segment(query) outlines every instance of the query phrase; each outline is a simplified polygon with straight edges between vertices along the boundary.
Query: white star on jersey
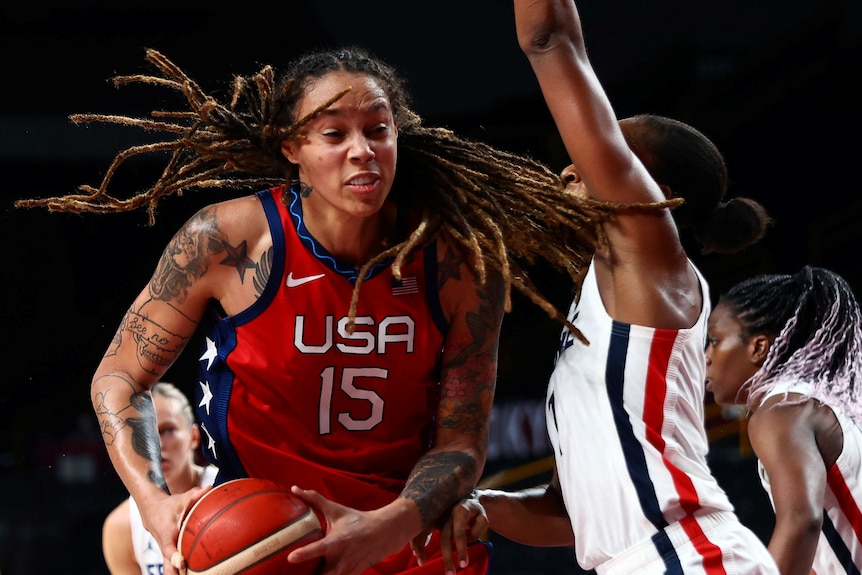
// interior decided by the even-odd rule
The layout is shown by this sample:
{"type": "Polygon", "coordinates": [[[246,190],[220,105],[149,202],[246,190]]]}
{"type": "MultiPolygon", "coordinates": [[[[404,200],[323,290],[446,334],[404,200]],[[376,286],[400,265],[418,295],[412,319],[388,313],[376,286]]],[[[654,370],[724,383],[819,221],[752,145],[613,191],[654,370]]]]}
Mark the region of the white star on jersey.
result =
{"type": "Polygon", "coordinates": [[[200,381],[199,384],[201,386],[202,394],[202,398],[197,407],[205,407],[207,415],[210,415],[210,404],[213,397],[210,387],[209,383],[205,381],[200,381]]]}
{"type": "Polygon", "coordinates": [[[208,431],[205,425],[201,423],[200,427],[204,432],[207,438],[207,448],[212,454],[213,460],[217,460],[217,456],[215,448],[215,440],[208,431]]]}
{"type": "Polygon", "coordinates": [[[206,350],[203,355],[199,359],[199,361],[207,360],[207,370],[209,370],[212,365],[213,361],[217,356],[217,351],[216,346],[214,341],[208,337],[206,339],[206,350]]]}

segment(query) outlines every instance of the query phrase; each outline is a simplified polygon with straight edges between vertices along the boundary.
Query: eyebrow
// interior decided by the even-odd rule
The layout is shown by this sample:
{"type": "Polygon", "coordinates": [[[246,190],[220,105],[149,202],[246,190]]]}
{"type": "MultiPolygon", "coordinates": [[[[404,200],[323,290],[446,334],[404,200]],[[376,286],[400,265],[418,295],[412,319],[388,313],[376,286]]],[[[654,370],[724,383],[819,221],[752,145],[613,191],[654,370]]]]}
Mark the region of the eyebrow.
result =
{"type": "MultiPolygon", "coordinates": [[[[338,106],[336,103],[331,106],[320,111],[318,117],[324,116],[333,117],[339,116],[345,113],[346,108],[342,106],[338,106]]],[[[368,107],[369,111],[376,112],[383,110],[389,110],[390,106],[387,102],[378,100],[368,107]]]]}

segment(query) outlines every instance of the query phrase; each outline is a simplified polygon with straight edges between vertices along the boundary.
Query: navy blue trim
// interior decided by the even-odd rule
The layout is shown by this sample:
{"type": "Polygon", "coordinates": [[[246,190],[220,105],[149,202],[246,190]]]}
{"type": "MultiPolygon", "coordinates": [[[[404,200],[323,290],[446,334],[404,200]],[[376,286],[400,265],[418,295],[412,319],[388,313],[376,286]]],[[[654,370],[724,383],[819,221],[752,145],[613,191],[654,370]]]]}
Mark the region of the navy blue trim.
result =
{"type": "MultiPolygon", "coordinates": [[[[290,187],[290,200],[288,204],[288,210],[300,240],[309,251],[326,266],[343,277],[351,283],[355,283],[358,278],[357,270],[352,266],[341,262],[318,242],[307,229],[304,222],[301,202],[296,185],[290,187]]],[[[388,258],[370,269],[367,275],[364,279],[365,281],[377,275],[391,263],[392,258],[388,258]]],[[[397,230],[401,229],[402,225],[399,221],[396,225],[397,230]]],[[[400,221],[402,215],[399,209],[398,218],[400,221]]]]}
{"type": "Polygon", "coordinates": [[[860,575],[860,570],[855,565],[850,551],[841,537],[825,510],[822,531],[829,544],[845,573],[849,575],[860,575]]]}
{"type": "MultiPolygon", "coordinates": [[[[204,444],[208,439],[202,436],[202,449],[208,460],[219,468],[216,484],[240,477],[246,477],[247,473],[231,444],[227,427],[229,402],[235,377],[225,361],[237,346],[236,327],[254,319],[268,307],[277,294],[283,277],[286,257],[285,236],[278,205],[271,189],[256,192],[265,214],[272,239],[273,260],[269,278],[260,297],[248,308],[231,317],[222,317],[211,305],[207,321],[202,330],[204,337],[201,342],[202,351],[206,349],[206,337],[214,338],[218,353],[214,366],[218,375],[216,379],[203,363],[199,366],[200,380],[207,382],[214,394],[210,404],[211,415],[207,416],[203,407],[195,406],[199,421],[204,424],[216,424],[216,429],[210,430],[216,443],[216,459],[212,458],[208,446],[204,444]]],[[[197,389],[198,405],[202,398],[200,389],[197,389]]]]}
{"type": "Polygon", "coordinates": [[[443,312],[439,294],[438,286],[439,280],[438,276],[437,245],[437,240],[434,240],[427,246],[423,250],[425,277],[426,298],[432,318],[440,333],[445,337],[447,335],[450,326],[443,312]]]}
{"type": "MultiPolygon", "coordinates": [[[[623,322],[612,321],[605,376],[606,387],[617,433],[623,451],[628,472],[639,500],[644,515],[660,533],[668,525],[663,515],[655,492],[655,488],[650,478],[643,447],[635,436],[632,424],[624,406],[625,372],[631,325],[623,322]]],[[[672,569],[673,565],[679,563],[676,553],[668,540],[669,549],[664,549],[665,543],[661,537],[654,537],[654,542],[668,569],[667,573],[676,573],[672,569]]]]}
{"type": "Polygon", "coordinates": [[[633,430],[632,424],[624,407],[624,395],[625,372],[630,331],[631,325],[613,320],[606,369],[606,385],[617,433],[621,443],[630,477],[634,484],[643,511],[649,521],[658,529],[664,528],[667,524],[661,512],[649,474],[643,447],[637,439],[633,430]]]}
{"type": "Polygon", "coordinates": [[[665,567],[664,575],[685,575],[675,548],[664,530],[660,530],[651,537],[653,543],[659,555],[663,560],[665,567]]]}
{"type": "Polygon", "coordinates": [[[215,441],[216,459],[211,457],[205,434],[202,438],[202,448],[209,461],[219,468],[216,480],[216,485],[231,479],[248,476],[230,441],[227,426],[228,420],[227,416],[234,375],[226,363],[226,359],[237,346],[236,331],[232,323],[221,318],[214,310],[210,310],[209,323],[204,331],[205,336],[201,344],[204,350],[206,346],[206,335],[211,335],[217,347],[218,355],[213,365],[217,370],[218,378],[213,378],[212,371],[207,369],[203,363],[199,367],[200,379],[208,384],[213,395],[210,405],[210,414],[206,415],[205,409],[201,406],[201,389],[197,390],[198,399],[196,409],[198,421],[205,423],[216,423],[217,430],[210,431],[215,441]]]}

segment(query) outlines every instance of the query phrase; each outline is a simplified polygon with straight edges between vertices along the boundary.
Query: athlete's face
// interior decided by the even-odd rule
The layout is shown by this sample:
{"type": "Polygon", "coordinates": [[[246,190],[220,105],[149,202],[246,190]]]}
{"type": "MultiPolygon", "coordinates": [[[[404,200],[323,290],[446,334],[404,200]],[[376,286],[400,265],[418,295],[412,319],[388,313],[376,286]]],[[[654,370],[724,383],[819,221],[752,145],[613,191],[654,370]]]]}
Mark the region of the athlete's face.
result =
{"type": "Polygon", "coordinates": [[[178,401],[164,396],[154,395],[153,399],[155,408],[160,440],[163,473],[168,484],[174,483],[174,479],[186,472],[194,461],[194,452],[199,444],[199,432],[184,414],[178,401]]]}
{"type": "Polygon", "coordinates": [[[329,209],[321,203],[352,216],[365,217],[377,213],[388,196],[394,179],[397,155],[397,131],[387,95],[374,79],[363,74],[335,72],[322,77],[309,87],[298,108],[297,117],[302,118],[324,104],[345,89],[351,88],[349,92],[321,113],[303,128],[303,138],[297,142],[286,142],[281,149],[291,163],[297,164],[300,180],[313,188],[309,201],[319,210],[329,209]]]}
{"type": "Polygon", "coordinates": [[[745,405],[748,395],[739,392],[742,385],[757,371],[764,361],[769,345],[768,339],[763,335],[757,335],[745,338],[742,326],[727,305],[719,303],[711,313],[708,325],[708,342],[706,350],[706,388],[713,393],[715,401],[720,405],[745,405]]]}

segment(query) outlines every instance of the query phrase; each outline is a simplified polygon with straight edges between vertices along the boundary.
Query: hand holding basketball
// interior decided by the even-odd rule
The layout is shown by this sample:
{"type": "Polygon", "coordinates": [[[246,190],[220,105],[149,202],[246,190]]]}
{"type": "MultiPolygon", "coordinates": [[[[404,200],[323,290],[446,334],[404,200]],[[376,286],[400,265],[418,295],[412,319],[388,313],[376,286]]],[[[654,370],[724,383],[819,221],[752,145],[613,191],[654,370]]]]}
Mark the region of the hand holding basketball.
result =
{"type": "Polygon", "coordinates": [[[338,575],[357,575],[389,556],[402,551],[411,539],[411,533],[421,529],[421,519],[415,504],[405,498],[398,498],[381,508],[365,511],[345,506],[328,499],[314,490],[305,490],[295,486],[290,490],[310,507],[316,510],[325,518],[326,530],[324,541],[314,541],[290,552],[291,566],[325,557],[327,573],[338,575]]]}

